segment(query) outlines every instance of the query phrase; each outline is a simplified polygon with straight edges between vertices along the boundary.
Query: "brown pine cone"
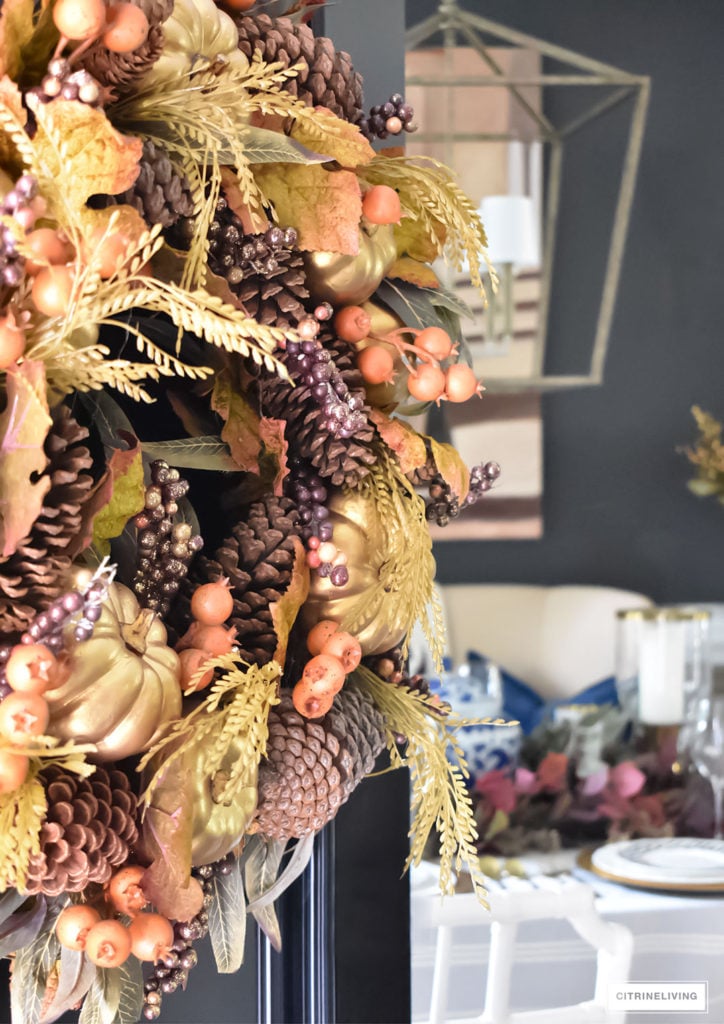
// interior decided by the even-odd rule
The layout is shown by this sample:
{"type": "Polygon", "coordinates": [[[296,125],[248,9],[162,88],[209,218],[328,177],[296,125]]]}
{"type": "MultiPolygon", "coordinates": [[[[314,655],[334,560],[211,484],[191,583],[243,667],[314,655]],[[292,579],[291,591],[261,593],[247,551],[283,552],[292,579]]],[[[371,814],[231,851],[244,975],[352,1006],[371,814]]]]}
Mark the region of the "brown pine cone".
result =
{"type": "Polygon", "coordinates": [[[11,557],[0,562],[0,635],[21,632],[36,613],[46,608],[62,591],[73,559],[78,552],[78,540],[84,504],[90,495],[94,481],[87,471],[92,465],[91,453],[82,442],[88,435],[88,431],[77,423],[66,407],[61,406],[52,411],[53,423],[44,446],[49,463],[45,474],[50,476],[51,486],[29,536],[23,540],[11,557]]]}
{"type": "Polygon", "coordinates": [[[116,202],[129,205],[135,208],[150,227],[159,224],[164,228],[172,227],[181,218],[190,218],[194,210],[194,205],[188,181],[185,175],[178,172],[174,167],[166,152],[147,138],[144,142],[139,174],[132,188],[114,198],[116,202]]]}
{"type": "Polygon", "coordinates": [[[255,821],[257,829],[266,836],[278,839],[298,838],[320,830],[336,813],[359,783],[373,768],[376,759],[385,746],[385,723],[383,717],[367,695],[345,688],[335,698],[332,708],[323,718],[312,721],[303,717],[294,709],[291,695],[285,691],[279,704],[271,709],[268,720],[269,734],[266,757],[259,766],[258,790],[259,798],[255,821]]]}
{"type": "Polygon", "coordinates": [[[232,290],[244,306],[248,314],[261,323],[285,328],[292,327],[305,315],[304,301],[310,297],[305,282],[304,261],[302,254],[294,248],[298,237],[294,229],[273,226],[262,234],[245,234],[241,221],[229,207],[225,197],[220,197],[209,231],[209,265],[213,272],[226,278],[232,290]]]}
{"type": "Polygon", "coordinates": [[[80,892],[90,883],[104,883],[109,880],[113,868],[125,863],[138,839],[136,820],[137,798],[131,791],[126,775],[119,770],[99,768],[87,780],[56,765],[52,765],[42,771],[39,777],[45,789],[48,802],[47,817],[41,828],[41,852],[31,857],[26,885],[27,893],[57,896],[64,892],[80,892]]]}
{"type": "Polygon", "coordinates": [[[332,356],[335,367],[352,396],[359,396],[361,410],[365,415],[365,425],[351,437],[343,438],[336,435],[327,425],[325,413],[296,366],[294,359],[284,352],[277,355],[286,366],[295,386],[291,387],[277,375],[262,371],[256,385],[265,416],[282,419],[289,425],[285,435],[289,439],[290,453],[309,461],[320,476],[337,486],[346,485],[354,487],[365,477],[377,459],[371,447],[375,429],[367,417],[369,412],[362,377],[357,368],[349,345],[328,332],[321,332],[318,338],[332,356]]]}
{"type": "Polygon", "coordinates": [[[289,586],[295,557],[294,538],[298,534],[299,524],[296,506],[287,498],[268,495],[250,506],[247,515],[233,528],[231,536],[218,548],[213,558],[197,556],[180,594],[171,611],[172,625],[183,633],[190,623],[190,600],[194,589],[201,584],[228,577],[234,602],[233,613],[226,624],[235,628],[240,657],[247,662],[263,666],[272,659],[278,643],[269,606],[281,598],[289,586]]]}
{"type": "Polygon", "coordinates": [[[340,117],[354,123],[365,113],[361,77],[353,68],[349,54],[336,51],[332,40],[325,37],[316,37],[308,26],[294,24],[288,17],[273,18],[265,14],[241,16],[235,19],[239,34],[239,48],[250,60],[254,51],[258,50],[266,62],[280,62],[285,67],[301,64],[301,69],[296,77],[287,81],[284,89],[313,106],[324,106],[340,117]]]}
{"type": "Polygon", "coordinates": [[[149,33],[143,44],[130,53],[116,53],[111,51],[99,41],[93,44],[81,59],[78,65],[85,68],[103,86],[113,90],[120,95],[130,91],[139,78],[149,70],[161,54],[164,44],[163,23],[173,11],[174,0],[129,0],[143,10],[149,21],[149,33]]]}

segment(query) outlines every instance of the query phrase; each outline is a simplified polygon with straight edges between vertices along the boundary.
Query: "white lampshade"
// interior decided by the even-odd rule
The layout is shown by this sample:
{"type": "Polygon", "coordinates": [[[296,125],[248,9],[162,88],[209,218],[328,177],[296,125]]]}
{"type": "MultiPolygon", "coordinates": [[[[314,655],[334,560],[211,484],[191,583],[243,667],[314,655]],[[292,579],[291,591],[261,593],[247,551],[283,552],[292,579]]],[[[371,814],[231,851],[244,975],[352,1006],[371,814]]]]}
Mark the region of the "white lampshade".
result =
{"type": "Polygon", "coordinates": [[[488,254],[491,262],[496,265],[508,263],[520,267],[540,266],[539,228],[533,198],[521,195],[494,195],[483,198],[478,211],[482,220],[488,240],[488,254]]]}

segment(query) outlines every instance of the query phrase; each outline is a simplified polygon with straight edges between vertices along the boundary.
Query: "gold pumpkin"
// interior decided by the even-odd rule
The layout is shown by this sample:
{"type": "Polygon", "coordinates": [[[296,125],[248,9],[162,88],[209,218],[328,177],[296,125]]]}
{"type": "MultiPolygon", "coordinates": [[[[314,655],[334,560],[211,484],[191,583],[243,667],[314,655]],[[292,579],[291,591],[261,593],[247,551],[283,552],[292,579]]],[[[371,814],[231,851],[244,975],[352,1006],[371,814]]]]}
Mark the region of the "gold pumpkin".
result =
{"type": "Polygon", "coordinates": [[[71,656],[69,677],[63,685],[45,693],[51,712],[49,733],[63,740],[93,743],[97,746],[97,760],[117,760],[142,752],[151,746],[167,723],[181,715],[180,665],[178,655],[167,644],[166,629],[158,617],[148,609],[140,609],[136,598],[129,589],[119,584],[112,584],[91,638],[75,646],[71,656]]]}
{"type": "Polygon", "coordinates": [[[352,304],[357,305],[366,302],[375,291],[396,260],[397,254],[393,224],[360,229],[360,244],[358,254],[354,256],[328,252],[313,252],[305,254],[306,282],[315,301],[320,302],[327,301],[336,306],[352,304]]]}
{"type": "Polygon", "coordinates": [[[351,491],[347,493],[337,492],[329,503],[329,520],[333,525],[334,544],[346,554],[350,581],[342,588],[334,587],[329,580],[315,573],[311,576],[309,596],[302,609],[303,620],[308,629],[322,619],[331,619],[345,628],[351,627],[361,646],[364,656],[382,653],[398,645],[407,631],[397,624],[397,597],[392,591],[386,595],[384,610],[370,615],[359,624],[351,625],[350,619],[357,616],[356,606],[367,591],[377,585],[385,547],[383,524],[374,499],[358,491],[351,491]]]}

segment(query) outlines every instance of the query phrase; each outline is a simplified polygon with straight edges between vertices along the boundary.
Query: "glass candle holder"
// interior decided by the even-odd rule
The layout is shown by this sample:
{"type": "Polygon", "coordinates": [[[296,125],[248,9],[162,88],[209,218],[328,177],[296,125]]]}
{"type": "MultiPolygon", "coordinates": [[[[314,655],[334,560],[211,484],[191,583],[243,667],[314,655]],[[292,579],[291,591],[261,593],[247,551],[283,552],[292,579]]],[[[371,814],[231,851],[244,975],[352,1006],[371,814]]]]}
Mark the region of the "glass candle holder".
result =
{"type": "Polygon", "coordinates": [[[617,612],[616,684],[620,703],[634,722],[647,726],[680,726],[697,719],[700,702],[708,697],[711,683],[707,655],[707,641],[710,612],[701,609],[680,607],[648,607],[617,612]]]}

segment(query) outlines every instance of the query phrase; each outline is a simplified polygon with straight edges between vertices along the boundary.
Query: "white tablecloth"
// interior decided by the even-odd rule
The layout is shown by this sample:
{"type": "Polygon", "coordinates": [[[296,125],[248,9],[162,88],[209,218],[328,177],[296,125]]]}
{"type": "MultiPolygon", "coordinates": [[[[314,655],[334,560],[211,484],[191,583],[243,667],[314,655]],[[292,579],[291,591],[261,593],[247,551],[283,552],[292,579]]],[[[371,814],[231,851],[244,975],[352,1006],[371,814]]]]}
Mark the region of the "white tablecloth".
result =
{"type": "MultiPolygon", "coordinates": [[[[724,1024],[724,896],[674,895],[640,891],[606,882],[589,873],[575,869],[573,873],[591,883],[598,895],[597,908],[604,918],[624,924],[634,933],[634,954],[630,981],[708,981],[709,1011],[707,1015],[687,1013],[629,1013],[628,1024],[724,1024]]],[[[575,1003],[592,997],[595,975],[595,953],[565,921],[527,922],[520,927],[512,985],[512,1010],[533,1009],[575,1003]]],[[[451,1018],[477,1014],[482,1011],[490,933],[485,925],[455,929],[451,973],[448,991],[448,1012],[451,1018]]],[[[430,900],[440,900],[428,872],[418,872],[412,881],[412,999],[413,1021],[425,1021],[429,1013],[436,932],[426,922],[430,900]]],[[[554,870],[572,863],[570,854],[554,870]]]]}

